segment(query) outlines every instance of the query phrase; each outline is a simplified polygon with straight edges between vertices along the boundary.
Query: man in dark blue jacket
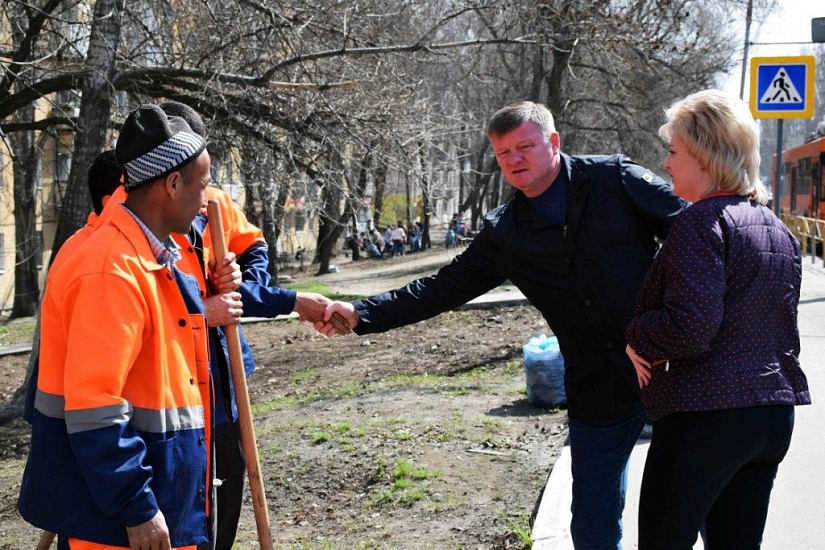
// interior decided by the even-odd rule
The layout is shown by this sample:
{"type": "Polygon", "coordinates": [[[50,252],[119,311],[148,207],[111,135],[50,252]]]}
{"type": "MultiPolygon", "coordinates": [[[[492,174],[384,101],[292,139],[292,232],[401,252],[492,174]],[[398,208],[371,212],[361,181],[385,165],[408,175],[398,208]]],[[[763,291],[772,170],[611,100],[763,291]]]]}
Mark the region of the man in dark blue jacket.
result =
{"type": "MultiPolygon", "coordinates": [[[[621,517],[625,499],[627,461],[644,424],[634,370],[625,353],[624,329],[631,318],[640,284],[658,248],[656,238],[665,238],[673,218],[688,204],[675,196],[663,180],[623,156],[568,156],[560,153],[560,138],[548,109],[532,102],[520,102],[501,109],[491,119],[486,130],[504,177],[517,191],[511,200],[485,215],[483,228],[464,252],[433,276],[413,281],[403,288],[349,304],[337,302],[327,308],[326,320],[335,312],[342,314],[357,334],[380,332],[424,320],[463,304],[509,280],[539,309],[558,340],[564,359],[573,481],[572,536],[576,549],[621,549],[621,517]]],[[[335,329],[328,323],[315,323],[318,330],[331,336],[335,329]]]]}

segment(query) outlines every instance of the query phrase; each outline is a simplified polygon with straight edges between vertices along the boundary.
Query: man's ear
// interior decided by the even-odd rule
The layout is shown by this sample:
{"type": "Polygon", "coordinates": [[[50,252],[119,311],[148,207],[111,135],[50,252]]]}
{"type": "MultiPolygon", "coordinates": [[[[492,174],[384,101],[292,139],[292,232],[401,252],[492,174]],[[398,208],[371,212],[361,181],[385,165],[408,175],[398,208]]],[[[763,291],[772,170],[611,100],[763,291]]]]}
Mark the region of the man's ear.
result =
{"type": "Polygon", "coordinates": [[[557,132],[552,132],[549,137],[550,137],[550,142],[552,146],[556,151],[560,150],[560,134],[557,132]]]}
{"type": "Polygon", "coordinates": [[[181,183],[181,176],[179,171],[175,171],[166,176],[165,181],[168,190],[170,194],[174,194],[178,188],[181,183]]]}

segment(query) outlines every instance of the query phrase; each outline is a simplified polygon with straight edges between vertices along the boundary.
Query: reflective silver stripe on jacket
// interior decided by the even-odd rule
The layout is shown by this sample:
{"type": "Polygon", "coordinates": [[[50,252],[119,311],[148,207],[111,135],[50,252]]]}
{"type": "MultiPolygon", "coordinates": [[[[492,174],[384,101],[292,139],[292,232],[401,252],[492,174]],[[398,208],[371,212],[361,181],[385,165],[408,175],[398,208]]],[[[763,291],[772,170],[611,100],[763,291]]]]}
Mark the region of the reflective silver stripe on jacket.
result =
{"type": "Polygon", "coordinates": [[[37,411],[48,417],[60,419],[64,419],[65,404],[64,397],[60,395],[51,394],[38,389],[36,391],[34,406],[37,411]]]}
{"type": "Polygon", "coordinates": [[[158,410],[139,408],[134,408],[131,425],[140,431],[154,433],[165,433],[191,429],[199,429],[204,427],[204,414],[202,406],[191,406],[172,409],[158,410]]]}
{"type": "Polygon", "coordinates": [[[51,418],[62,419],[66,421],[68,434],[103,428],[116,424],[129,422],[136,430],[151,433],[164,433],[183,430],[204,428],[204,413],[202,405],[161,410],[142,408],[132,408],[128,402],[109,406],[65,412],[65,397],[37,390],[34,407],[42,414],[51,418]]]}
{"type": "Polygon", "coordinates": [[[130,421],[132,413],[131,405],[127,402],[108,406],[66,411],[65,416],[67,431],[70,434],[93,430],[108,427],[117,424],[124,424],[130,421]]]}

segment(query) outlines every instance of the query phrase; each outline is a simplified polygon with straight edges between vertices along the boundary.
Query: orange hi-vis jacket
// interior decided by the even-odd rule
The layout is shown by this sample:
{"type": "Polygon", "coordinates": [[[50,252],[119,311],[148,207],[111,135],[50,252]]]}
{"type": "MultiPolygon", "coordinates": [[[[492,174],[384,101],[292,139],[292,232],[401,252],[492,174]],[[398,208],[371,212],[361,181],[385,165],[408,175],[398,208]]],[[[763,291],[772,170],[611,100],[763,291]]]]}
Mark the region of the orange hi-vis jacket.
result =
{"type": "MultiPolygon", "coordinates": [[[[269,288],[268,260],[266,254],[266,243],[260,228],[250,223],[228,193],[218,188],[209,186],[206,190],[206,198],[217,202],[221,217],[227,251],[234,252],[243,272],[243,282],[239,291],[242,296],[245,313],[248,306],[263,302],[258,297],[278,296],[278,301],[267,300],[267,310],[273,312],[269,316],[291,311],[294,303],[294,295],[287,305],[282,303],[287,292],[269,288]]],[[[223,327],[210,329],[210,361],[216,396],[214,415],[215,426],[237,420],[237,405],[228,358],[228,345],[223,327]]],[[[214,258],[212,236],[206,213],[202,211],[195,219],[187,235],[177,234],[172,235],[180,247],[182,259],[177,264],[182,271],[196,276],[202,296],[212,295],[212,289],[208,287],[204,274],[204,265],[214,258]]],[[[254,371],[255,365],[251,350],[243,335],[242,329],[238,326],[245,373],[247,377],[254,371]]]]}
{"type": "Polygon", "coordinates": [[[207,542],[207,487],[211,394],[205,322],[195,280],[179,271],[157,264],[145,235],[127,210],[118,205],[78,249],[66,257],[48,284],[41,308],[40,367],[32,426],[31,448],[22,482],[18,506],[22,516],[33,525],[68,537],[117,546],[129,546],[125,527],[142,524],[162,512],[169,528],[173,548],[207,542]]]}
{"type": "MultiPolygon", "coordinates": [[[[94,211],[87,216],[87,223],[68,238],[59,249],[57,254],[51,259],[46,278],[46,286],[56,274],[66,260],[109,216],[112,210],[116,207],[120,209],[120,205],[125,199],[126,195],[124,187],[120,185],[111,196],[110,200],[99,216],[94,211]]],[[[35,362],[30,384],[27,390],[23,416],[26,421],[31,423],[36,392],[35,383],[39,376],[39,363],[35,362]]]]}

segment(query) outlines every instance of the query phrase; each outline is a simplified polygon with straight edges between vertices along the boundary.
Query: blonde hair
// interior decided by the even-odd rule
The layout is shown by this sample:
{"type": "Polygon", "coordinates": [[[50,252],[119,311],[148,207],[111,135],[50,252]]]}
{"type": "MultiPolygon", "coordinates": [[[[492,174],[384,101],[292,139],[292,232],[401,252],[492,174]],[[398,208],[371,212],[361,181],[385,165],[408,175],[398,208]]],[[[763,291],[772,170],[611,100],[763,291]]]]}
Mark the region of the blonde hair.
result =
{"type": "Polygon", "coordinates": [[[675,102],[665,112],[668,121],[659,128],[659,136],[668,142],[677,134],[684,142],[688,151],[711,176],[717,184],[717,191],[731,192],[737,195],[749,196],[761,204],[767,203],[767,191],[759,177],[760,157],[759,151],[760,131],[747,106],[742,100],[718,90],[703,90],[675,102]]]}

